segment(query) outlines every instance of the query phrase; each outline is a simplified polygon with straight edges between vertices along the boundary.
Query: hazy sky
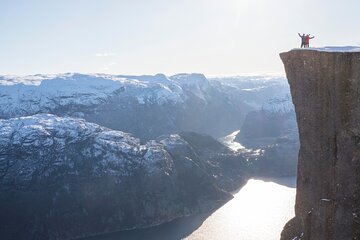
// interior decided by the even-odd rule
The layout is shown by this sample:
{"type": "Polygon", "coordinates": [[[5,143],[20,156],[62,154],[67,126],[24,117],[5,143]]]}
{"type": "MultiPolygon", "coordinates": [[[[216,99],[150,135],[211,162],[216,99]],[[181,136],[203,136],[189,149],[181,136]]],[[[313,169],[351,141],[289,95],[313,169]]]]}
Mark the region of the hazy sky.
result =
{"type": "Polygon", "coordinates": [[[160,72],[167,74],[183,72],[200,72],[209,75],[233,75],[247,73],[262,73],[283,72],[283,67],[277,53],[299,46],[300,40],[296,33],[310,33],[316,36],[310,44],[316,46],[341,45],[360,45],[360,18],[359,14],[360,0],[230,0],[0,0],[0,74],[24,74],[74,72],[92,73],[97,72],[131,74],[152,74],[160,72]]]}

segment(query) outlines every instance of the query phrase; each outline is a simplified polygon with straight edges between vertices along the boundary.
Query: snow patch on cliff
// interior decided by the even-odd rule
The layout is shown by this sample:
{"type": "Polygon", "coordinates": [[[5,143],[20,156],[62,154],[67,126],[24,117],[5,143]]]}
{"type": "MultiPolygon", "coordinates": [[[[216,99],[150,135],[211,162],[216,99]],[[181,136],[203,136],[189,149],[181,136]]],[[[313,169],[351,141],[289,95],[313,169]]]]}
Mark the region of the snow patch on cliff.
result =
{"type": "Polygon", "coordinates": [[[293,50],[309,50],[325,52],[360,52],[360,46],[324,46],[326,47],[314,48],[296,48],[293,50]]]}

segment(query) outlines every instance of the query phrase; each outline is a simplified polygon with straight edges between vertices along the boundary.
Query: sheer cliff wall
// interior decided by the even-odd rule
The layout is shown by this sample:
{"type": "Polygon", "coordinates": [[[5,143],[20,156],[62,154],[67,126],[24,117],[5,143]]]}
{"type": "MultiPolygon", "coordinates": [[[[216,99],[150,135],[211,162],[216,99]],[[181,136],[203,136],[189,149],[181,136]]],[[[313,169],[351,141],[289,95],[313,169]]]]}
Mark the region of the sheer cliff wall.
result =
{"type": "Polygon", "coordinates": [[[286,73],[291,89],[292,97],[296,112],[300,139],[296,204],[295,209],[296,217],[286,225],[282,234],[282,239],[302,239],[321,240],[360,239],[360,148],[360,52],[329,52],[317,50],[294,50],[279,54],[285,66],[286,73]]]}

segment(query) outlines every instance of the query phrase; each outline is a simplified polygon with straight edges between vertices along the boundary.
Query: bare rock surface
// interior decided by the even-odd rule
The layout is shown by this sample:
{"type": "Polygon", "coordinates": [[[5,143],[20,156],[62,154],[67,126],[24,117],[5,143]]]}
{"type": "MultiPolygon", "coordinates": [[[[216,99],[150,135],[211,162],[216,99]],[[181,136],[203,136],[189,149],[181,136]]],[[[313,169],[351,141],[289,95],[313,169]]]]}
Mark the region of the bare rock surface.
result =
{"type": "Polygon", "coordinates": [[[283,61],[290,86],[299,129],[300,145],[298,168],[297,193],[295,211],[297,216],[286,225],[282,234],[282,240],[302,239],[321,240],[360,239],[360,138],[360,55],[359,48],[346,47],[340,48],[329,47],[320,49],[308,49],[304,50],[296,49],[280,54],[283,61]]]}

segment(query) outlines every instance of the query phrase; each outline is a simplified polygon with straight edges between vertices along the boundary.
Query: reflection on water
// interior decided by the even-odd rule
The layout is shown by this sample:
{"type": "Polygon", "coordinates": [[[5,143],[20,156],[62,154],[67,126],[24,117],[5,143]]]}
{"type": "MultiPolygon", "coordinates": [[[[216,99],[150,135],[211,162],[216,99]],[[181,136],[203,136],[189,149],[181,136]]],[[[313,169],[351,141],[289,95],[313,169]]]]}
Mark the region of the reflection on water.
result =
{"type": "MultiPolygon", "coordinates": [[[[291,188],[271,182],[267,182],[252,179],[237,193],[233,199],[215,212],[203,222],[202,226],[193,232],[187,239],[191,240],[204,239],[228,239],[251,240],[276,240],[280,239],[280,234],[285,223],[294,216],[295,188],[291,188]]],[[[294,182],[294,179],[286,179],[290,182],[294,182]]]]}
{"type": "Polygon", "coordinates": [[[89,240],[120,240],[124,239],[129,240],[141,239],[152,240],[167,240],[178,239],[199,240],[201,239],[212,240],[235,239],[240,240],[278,240],[282,229],[286,222],[294,216],[295,190],[295,178],[278,178],[276,179],[268,179],[265,181],[252,179],[238,192],[234,196],[234,198],[209,216],[207,215],[200,215],[181,219],[156,227],[146,229],[120,232],[99,237],[89,238],[89,240]]]}
{"type": "Polygon", "coordinates": [[[271,177],[265,178],[263,177],[259,179],[265,182],[272,182],[277,184],[280,185],[286,186],[290,188],[296,188],[296,178],[294,177],[289,177],[275,178],[271,177]]]}
{"type": "Polygon", "coordinates": [[[245,147],[240,144],[241,143],[235,141],[236,136],[240,133],[240,130],[238,130],[224,137],[219,139],[219,141],[223,143],[226,146],[233,150],[233,151],[237,151],[245,149],[245,147]]]}
{"type": "Polygon", "coordinates": [[[104,235],[90,238],[86,238],[86,240],[143,240],[175,240],[184,239],[188,236],[195,230],[199,228],[203,222],[209,215],[202,214],[196,215],[198,216],[187,217],[175,220],[169,223],[166,223],[159,226],[143,229],[132,230],[114,233],[104,235]]]}

